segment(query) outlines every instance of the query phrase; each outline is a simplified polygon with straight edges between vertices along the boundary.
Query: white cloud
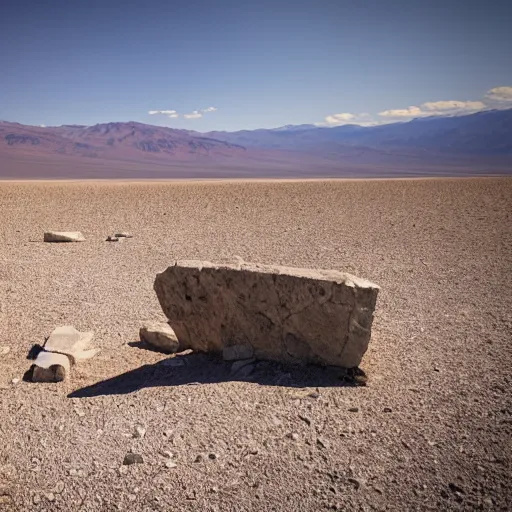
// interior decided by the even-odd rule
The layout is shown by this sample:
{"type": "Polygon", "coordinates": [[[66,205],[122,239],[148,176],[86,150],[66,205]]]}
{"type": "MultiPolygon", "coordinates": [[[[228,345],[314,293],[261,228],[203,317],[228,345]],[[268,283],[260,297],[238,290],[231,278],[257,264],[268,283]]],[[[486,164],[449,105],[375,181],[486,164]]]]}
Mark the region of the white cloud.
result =
{"type": "Polygon", "coordinates": [[[480,101],[462,101],[453,100],[449,101],[426,102],[421,105],[422,109],[430,112],[453,111],[457,110],[472,111],[477,111],[485,109],[486,105],[480,101]]]}
{"type": "Polygon", "coordinates": [[[404,109],[394,109],[382,111],[377,115],[384,117],[392,117],[396,118],[403,117],[418,117],[422,115],[422,112],[420,108],[416,106],[411,106],[404,109]]]}
{"type": "Polygon", "coordinates": [[[184,114],[184,118],[189,119],[197,119],[202,117],[202,113],[197,110],[196,110],[189,114],[184,114]]]}
{"type": "Polygon", "coordinates": [[[355,119],[356,115],[349,113],[340,113],[338,114],[334,114],[326,117],[325,120],[326,124],[331,125],[336,125],[345,124],[355,119]]]}
{"type": "Polygon", "coordinates": [[[503,102],[512,102],[512,86],[501,86],[490,89],[486,94],[486,97],[491,100],[503,102]]]}
{"type": "Polygon", "coordinates": [[[370,114],[366,113],[362,113],[356,114],[344,112],[346,113],[342,113],[334,114],[325,117],[324,122],[316,123],[317,126],[330,126],[328,127],[340,126],[349,124],[353,125],[366,126],[373,126],[380,123],[379,121],[375,121],[370,114]]]}
{"type": "Polygon", "coordinates": [[[148,113],[151,115],[168,115],[174,117],[176,117],[177,112],[175,111],[177,110],[150,110],[148,113]]]}
{"type": "MultiPolygon", "coordinates": [[[[198,110],[194,110],[193,112],[188,114],[184,114],[183,117],[187,119],[197,119],[202,117],[204,113],[209,113],[217,111],[216,107],[211,106],[205,109],[198,110]]],[[[147,112],[150,115],[164,115],[170,118],[177,118],[181,115],[175,110],[151,110],[147,112]]]]}
{"type": "Polygon", "coordinates": [[[394,109],[382,111],[378,115],[382,117],[395,118],[414,118],[434,116],[448,116],[461,115],[478,112],[486,109],[487,107],[482,101],[468,101],[448,100],[446,101],[428,102],[424,103],[419,106],[412,106],[402,109],[394,109]]]}

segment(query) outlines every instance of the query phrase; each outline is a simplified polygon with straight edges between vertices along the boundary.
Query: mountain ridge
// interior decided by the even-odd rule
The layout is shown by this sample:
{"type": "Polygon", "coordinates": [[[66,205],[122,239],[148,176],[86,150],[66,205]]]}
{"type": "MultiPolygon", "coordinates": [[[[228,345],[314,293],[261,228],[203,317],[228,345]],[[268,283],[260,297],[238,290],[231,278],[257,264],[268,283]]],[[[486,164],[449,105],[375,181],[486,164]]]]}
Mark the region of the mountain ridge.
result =
{"type": "Polygon", "coordinates": [[[252,168],[256,176],[273,169],[286,173],[342,175],[362,169],[368,174],[375,171],[404,173],[411,169],[429,174],[437,169],[467,169],[470,173],[477,169],[501,169],[508,174],[512,168],[512,109],[481,112],[465,116],[424,118],[376,126],[343,125],[336,127],[325,127],[310,125],[289,125],[275,129],[242,130],[235,132],[212,131],[207,133],[151,125],[134,121],[101,123],[92,126],[66,125],[55,127],[29,126],[14,122],[0,121],[0,177],[13,176],[13,168],[23,165],[28,168],[32,164],[36,167],[64,164],[67,159],[80,168],[89,165],[100,166],[133,164],[140,168],[139,175],[144,177],[144,169],[152,165],[174,168],[185,165],[188,169],[198,165],[209,169],[230,168],[252,168]]]}

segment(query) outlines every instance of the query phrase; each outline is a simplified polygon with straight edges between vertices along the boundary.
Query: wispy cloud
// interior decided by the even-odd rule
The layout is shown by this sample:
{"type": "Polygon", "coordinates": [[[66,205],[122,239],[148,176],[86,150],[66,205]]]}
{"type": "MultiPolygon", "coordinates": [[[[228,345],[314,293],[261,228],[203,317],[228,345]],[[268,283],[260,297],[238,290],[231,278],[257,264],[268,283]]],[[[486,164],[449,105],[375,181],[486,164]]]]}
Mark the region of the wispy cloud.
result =
{"type": "Polygon", "coordinates": [[[175,110],[150,110],[148,113],[151,115],[172,115],[177,114],[177,111],[175,110]]]}
{"type": "Polygon", "coordinates": [[[486,98],[495,101],[504,102],[508,102],[512,103],[512,86],[499,86],[501,87],[496,87],[489,90],[486,94],[486,98]]]}
{"type": "Polygon", "coordinates": [[[164,115],[170,118],[176,118],[180,117],[176,110],[152,110],[148,111],[149,116],[150,115],[164,115]]]}
{"type": "Polygon", "coordinates": [[[370,114],[366,113],[362,113],[356,114],[346,112],[344,113],[333,114],[326,117],[323,122],[316,124],[319,126],[330,126],[328,127],[340,126],[349,124],[354,125],[367,126],[371,126],[380,123],[377,121],[373,120],[370,114]]]}
{"type": "Polygon", "coordinates": [[[320,123],[315,123],[319,126],[339,126],[349,124],[353,124],[363,126],[372,126],[400,121],[407,121],[415,118],[419,118],[439,116],[454,116],[470,114],[492,109],[503,109],[512,108],[512,86],[501,86],[493,88],[486,92],[482,100],[460,101],[462,100],[444,100],[424,103],[403,108],[384,110],[378,113],[378,121],[368,113],[359,114],[355,114],[347,112],[329,115],[320,123]]]}
{"type": "Polygon", "coordinates": [[[482,101],[468,101],[448,100],[446,101],[428,102],[424,103],[419,106],[412,106],[402,109],[394,109],[382,111],[378,115],[382,117],[401,118],[412,118],[449,115],[460,115],[477,112],[488,108],[482,101]]]}
{"type": "Polygon", "coordinates": [[[216,107],[211,106],[205,109],[194,110],[193,112],[188,114],[184,114],[184,118],[189,119],[198,119],[204,116],[202,115],[206,113],[211,113],[217,111],[216,107]]]}
{"type": "MultiPolygon", "coordinates": [[[[204,113],[209,113],[217,111],[216,107],[211,106],[205,109],[200,109],[192,111],[191,113],[183,114],[184,119],[198,119],[202,117],[204,113]]],[[[177,118],[181,115],[175,110],[151,110],[147,112],[150,115],[164,115],[170,118],[177,118]]]]}
{"type": "Polygon", "coordinates": [[[189,119],[197,119],[202,117],[203,115],[200,111],[196,110],[191,113],[187,114],[184,114],[184,118],[189,119]]]}

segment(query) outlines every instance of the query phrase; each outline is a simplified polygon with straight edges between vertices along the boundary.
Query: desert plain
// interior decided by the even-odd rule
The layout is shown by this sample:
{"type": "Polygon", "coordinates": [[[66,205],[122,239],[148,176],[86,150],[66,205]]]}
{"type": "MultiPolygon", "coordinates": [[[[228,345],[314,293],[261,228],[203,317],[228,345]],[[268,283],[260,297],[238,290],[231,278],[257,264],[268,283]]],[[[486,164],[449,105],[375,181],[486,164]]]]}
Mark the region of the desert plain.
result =
{"type": "Polygon", "coordinates": [[[512,392],[512,178],[506,178],[347,181],[105,182],[0,182],[0,510],[129,511],[203,510],[207,511],[436,510],[510,510],[512,506],[512,392]],[[138,343],[138,330],[145,320],[165,321],[153,289],[154,277],[176,259],[231,261],[238,256],[249,262],[343,270],[381,285],[369,349],[360,367],[367,375],[366,386],[352,386],[329,369],[289,367],[265,363],[248,378],[236,379],[221,358],[198,354],[179,356],[181,364],[138,343]],[[102,350],[97,356],[74,367],[70,380],[56,384],[30,383],[23,378],[32,363],[26,356],[60,324],[95,332],[94,344],[102,350]],[[44,230],[82,231],[87,241],[67,244],[42,243],[44,230]],[[121,243],[104,240],[118,229],[135,235],[121,243]],[[129,451],[141,455],[143,463],[122,464],[129,451]]]}

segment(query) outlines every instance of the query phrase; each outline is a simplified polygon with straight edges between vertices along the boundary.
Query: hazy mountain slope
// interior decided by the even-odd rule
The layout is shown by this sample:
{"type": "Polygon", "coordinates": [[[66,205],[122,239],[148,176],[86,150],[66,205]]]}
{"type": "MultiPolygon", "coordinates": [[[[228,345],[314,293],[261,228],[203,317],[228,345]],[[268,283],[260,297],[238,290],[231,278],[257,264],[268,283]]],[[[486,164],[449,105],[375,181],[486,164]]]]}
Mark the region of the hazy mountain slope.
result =
{"type": "Polygon", "coordinates": [[[237,144],[241,144],[247,147],[303,150],[328,149],[344,152],[347,146],[352,146],[384,150],[421,151],[426,150],[436,153],[471,154],[487,154],[506,155],[512,153],[512,110],[501,110],[484,112],[465,116],[449,117],[433,117],[372,127],[363,127],[352,125],[346,125],[332,128],[318,127],[305,128],[298,131],[292,129],[227,132],[209,132],[207,136],[237,144]]]}
{"type": "Polygon", "coordinates": [[[93,126],[67,125],[56,127],[36,127],[0,121],[0,177],[166,177],[209,176],[213,177],[242,176],[302,177],[415,176],[491,174],[508,174],[512,172],[512,110],[486,112],[462,117],[417,119],[406,123],[398,123],[366,128],[348,125],[332,128],[317,127],[309,125],[290,126],[269,130],[200,133],[132,122],[113,122],[93,126]]]}
{"type": "Polygon", "coordinates": [[[89,127],[83,126],[36,127],[4,122],[0,124],[0,156],[7,152],[55,154],[96,158],[119,159],[147,159],[192,160],[198,158],[233,157],[244,153],[245,148],[226,142],[199,135],[194,136],[186,131],[148,125],[134,122],[101,124],[89,127]]]}

